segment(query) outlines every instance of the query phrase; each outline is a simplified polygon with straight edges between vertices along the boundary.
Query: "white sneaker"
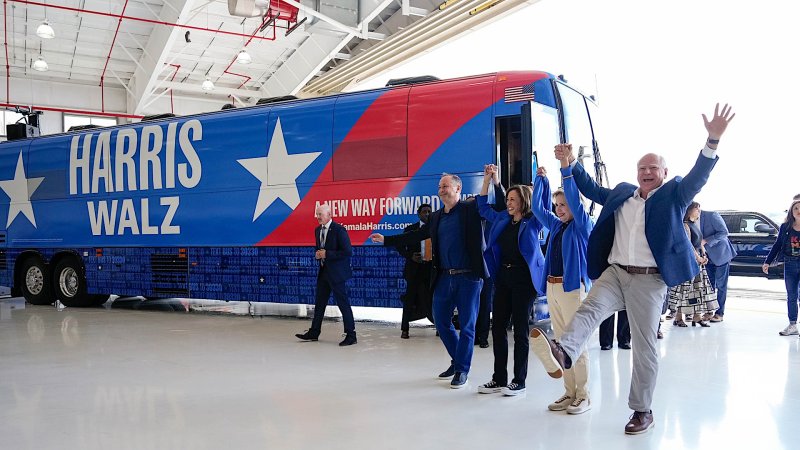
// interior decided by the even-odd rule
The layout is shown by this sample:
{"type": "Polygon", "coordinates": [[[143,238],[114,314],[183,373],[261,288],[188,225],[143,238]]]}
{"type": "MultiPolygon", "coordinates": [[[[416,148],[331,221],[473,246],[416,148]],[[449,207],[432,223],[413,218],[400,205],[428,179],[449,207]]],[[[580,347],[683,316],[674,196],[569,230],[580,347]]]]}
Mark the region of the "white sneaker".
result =
{"type": "Polygon", "coordinates": [[[548,405],[548,409],[551,411],[562,411],[567,409],[569,405],[573,402],[574,398],[569,396],[565,394],[554,402],[548,405]]]}
{"type": "Polygon", "coordinates": [[[798,332],[798,329],[796,324],[789,324],[785,329],[779,332],[780,335],[783,336],[796,335],[800,334],[800,332],[798,332]]]}
{"type": "Polygon", "coordinates": [[[576,398],[566,409],[567,413],[574,415],[581,414],[591,409],[591,401],[587,398],[576,398]]]}

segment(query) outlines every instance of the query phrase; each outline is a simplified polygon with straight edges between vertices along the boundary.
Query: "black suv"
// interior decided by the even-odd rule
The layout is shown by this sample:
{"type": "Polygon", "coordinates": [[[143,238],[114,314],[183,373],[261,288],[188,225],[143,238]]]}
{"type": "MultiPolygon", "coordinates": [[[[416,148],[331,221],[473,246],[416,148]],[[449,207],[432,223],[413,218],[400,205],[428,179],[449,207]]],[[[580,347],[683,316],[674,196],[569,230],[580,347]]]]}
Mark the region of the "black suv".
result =
{"type": "MultiPolygon", "coordinates": [[[[717,212],[721,215],[728,229],[730,241],[739,253],[730,263],[730,274],[742,276],[764,276],[761,268],[775,241],[777,236],[778,225],[772,220],[762,213],[747,211],[722,210],[717,212]]],[[[769,268],[769,278],[783,278],[783,272],[782,263],[769,268]]]]}

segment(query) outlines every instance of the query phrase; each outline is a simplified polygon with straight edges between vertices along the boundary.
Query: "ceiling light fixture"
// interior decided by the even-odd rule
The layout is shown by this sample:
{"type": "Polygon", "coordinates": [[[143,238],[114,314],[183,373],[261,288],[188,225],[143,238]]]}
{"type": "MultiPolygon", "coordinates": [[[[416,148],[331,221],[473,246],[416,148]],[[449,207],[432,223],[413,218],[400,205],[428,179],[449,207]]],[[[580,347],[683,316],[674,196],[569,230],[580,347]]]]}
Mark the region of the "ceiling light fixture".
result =
{"type": "Polygon", "coordinates": [[[202,84],[202,89],[206,91],[210,91],[214,89],[215,87],[213,82],[207,77],[203,83],[202,84]]]}
{"type": "Polygon", "coordinates": [[[42,72],[48,71],[49,67],[47,63],[43,58],[42,56],[39,56],[37,60],[35,61],[34,62],[32,66],[34,70],[42,72]]]}
{"type": "Polygon", "coordinates": [[[252,61],[252,59],[245,49],[242,49],[238,54],[236,60],[237,63],[242,64],[250,64],[252,61]]]}
{"type": "Polygon", "coordinates": [[[38,26],[36,32],[37,36],[43,39],[53,39],[55,36],[54,29],[50,25],[46,19],[38,26]]]}

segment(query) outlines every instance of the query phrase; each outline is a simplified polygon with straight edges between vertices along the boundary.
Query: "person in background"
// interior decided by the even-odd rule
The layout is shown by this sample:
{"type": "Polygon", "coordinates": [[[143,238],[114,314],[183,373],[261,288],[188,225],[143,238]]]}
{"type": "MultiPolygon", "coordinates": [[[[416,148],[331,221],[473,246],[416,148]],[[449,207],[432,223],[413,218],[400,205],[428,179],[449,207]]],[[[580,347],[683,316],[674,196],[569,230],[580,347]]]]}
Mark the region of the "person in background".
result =
{"type": "Polygon", "coordinates": [[[702,210],[700,216],[700,227],[702,231],[702,245],[706,250],[708,261],[706,268],[711,284],[716,291],[716,296],[719,307],[713,315],[706,318],[711,322],[717,323],[724,321],[725,306],[730,266],[730,261],[738,255],[728,236],[728,229],[721,215],[714,211],[708,211],[702,210]]]}
{"type": "Polygon", "coordinates": [[[762,267],[763,274],[768,274],[769,266],[776,261],[783,261],[784,273],[784,280],[787,292],[787,306],[789,325],[778,333],[783,336],[798,335],[797,321],[798,315],[798,302],[800,298],[800,199],[795,199],[791,204],[784,222],[780,227],[776,240],[762,267]]]}
{"type": "Polygon", "coordinates": [[[700,204],[693,201],[688,207],[684,217],[683,225],[687,236],[693,246],[695,259],[700,269],[699,273],[692,279],[686,281],[677,286],[670,288],[670,309],[676,312],[673,324],[682,327],[687,327],[683,319],[684,314],[692,316],[692,327],[698,324],[702,327],[709,327],[708,321],[703,318],[718,308],[716,294],[710,281],[705,266],[709,261],[702,243],[702,233],[699,222],[701,213],[700,204]]]}
{"type": "Polygon", "coordinates": [[[373,242],[388,245],[409,245],[430,238],[433,252],[433,309],[434,323],[441,339],[451,359],[451,365],[439,375],[439,380],[451,379],[450,388],[459,389],[466,387],[472,359],[475,334],[475,324],[483,281],[488,275],[483,258],[484,242],[481,218],[474,198],[461,201],[462,181],[456,174],[445,174],[439,179],[438,194],[444,207],[432,213],[429,221],[416,231],[385,237],[377,232],[369,236],[373,242]],[[453,312],[457,308],[459,312],[460,332],[456,332],[452,322],[453,312]]]}
{"type": "Polygon", "coordinates": [[[479,211],[489,227],[487,247],[484,257],[495,285],[493,304],[494,325],[492,331],[494,370],[491,381],[480,386],[477,391],[484,394],[501,392],[508,397],[525,393],[529,350],[529,317],[538,292],[544,292],[543,269],[544,259],[538,237],[543,225],[531,214],[531,188],[523,185],[512,186],[506,193],[506,212],[495,211],[488,203],[488,191],[490,183],[498,184],[498,168],[491,164],[485,167],[483,185],[477,200],[479,211]],[[510,320],[513,326],[514,346],[513,378],[508,383],[508,333],[506,325],[510,320]]]}
{"type": "Polygon", "coordinates": [[[632,342],[632,372],[628,406],[634,411],[624,429],[625,434],[640,434],[649,431],[655,423],[651,408],[657,380],[659,359],[657,331],[662,303],[668,287],[677,285],[696,276],[699,271],[691,244],[681,231],[686,208],[706,183],[717,160],[717,146],[729,123],[735,116],[727,104],[721,109],[717,103],[712,120],[702,117],[709,136],[693,167],[684,178],[677,177],[666,181],[668,170],[663,157],[650,153],[639,159],[637,166],[638,186],[623,182],[611,189],[598,185],[578,162],[570,157],[571,172],[581,193],[604,206],[589,238],[587,250],[587,273],[594,283],[586,299],[578,310],[559,341],[549,340],[544,331],[535,326],[531,332],[533,350],[551,377],[558,378],[580,355],[596,327],[613,312],[626,309],[631,326],[632,342]]]}
{"type": "MultiPolygon", "coordinates": [[[[397,247],[398,252],[406,259],[403,274],[406,284],[406,293],[402,296],[403,310],[401,322],[401,339],[409,339],[409,322],[428,317],[432,322],[430,282],[431,278],[431,264],[429,260],[425,260],[422,251],[425,244],[430,245],[430,241],[409,245],[401,245],[397,247]]],[[[403,233],[413,232],[417,230],[428,221],[432,208],[430,204],[421,204],[417,210],[419,222],[406,226],[403,233]]]]}
{"type": "Polygon", "coordinates": [[[323,204],[316,208],[315,215],[320,226],[315,228],[315,237],[316,245],[315,258],[319,264],[316,291],[316,298],[313,318],[311,328],[304,333],[294,335],[300,339],[306,341],[317,341],[321,332],[321,327],[329,297],[333,294],[334,299],[342,314],[345,335],[344,340],[340,342],[338,346],[349,346],[357,343],[354,318],[348,298],[348,289],[346,283],[352,276],[352,271],[350,261],[352,254],[352,248],[350,239],[345,228],[331,219],[331,210],[329,205],[323,204]]]}
{"type": "MultiPolygon", "coordinates": [[[[618,343],[618,348],[627,350],[631,349],[630,343],[631,337],[629,324],[626,310],[616,312],[616,335],[618,343]]],[[[602,322],[599,328],[599,341],[601,350],[610,350],[613,348],[615,317],[614,313],[602,322]]]]}
{"type": "MultiPolygon", "coordinates": [[[[552,196],[555,212],[551,212],[551,207],[541,202],[542,194],[549,196],[550,189],[545,167],[539,167],[534,183],[534,197],[533,213],[550,232],[544,268],[544,272],[547,276],[546,292],[555,338],[560,339],[590,289],[592,284],[587,272],[586,251],[593,224],[581,201],[580,195],[569,162],[572,151],[572,144],[559,144],[555,146],[555,156],[561,163],[561,171],[563,190],[559,189],[552,196]]],[[[584,349],[573,365],[563,372],[565,394],[547,406],[550,411],[565,411],[569,414],[581,414],[592,408],[588,389],[589,369],[587,351],[584,349]]]]}

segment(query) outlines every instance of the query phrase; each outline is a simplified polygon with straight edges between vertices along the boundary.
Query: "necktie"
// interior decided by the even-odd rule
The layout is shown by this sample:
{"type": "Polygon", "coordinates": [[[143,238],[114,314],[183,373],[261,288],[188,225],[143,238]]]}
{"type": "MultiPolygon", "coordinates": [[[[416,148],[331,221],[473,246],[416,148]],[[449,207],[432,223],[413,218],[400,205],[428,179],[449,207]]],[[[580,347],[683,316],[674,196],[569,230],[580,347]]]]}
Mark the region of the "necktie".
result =
{"type": "Polygon", "coordinates": [[[324,248],[326,240],[326,235],[327,227],[323,226],[321,229],[320,242],[320,247],[323,248],[324,248]]]}

